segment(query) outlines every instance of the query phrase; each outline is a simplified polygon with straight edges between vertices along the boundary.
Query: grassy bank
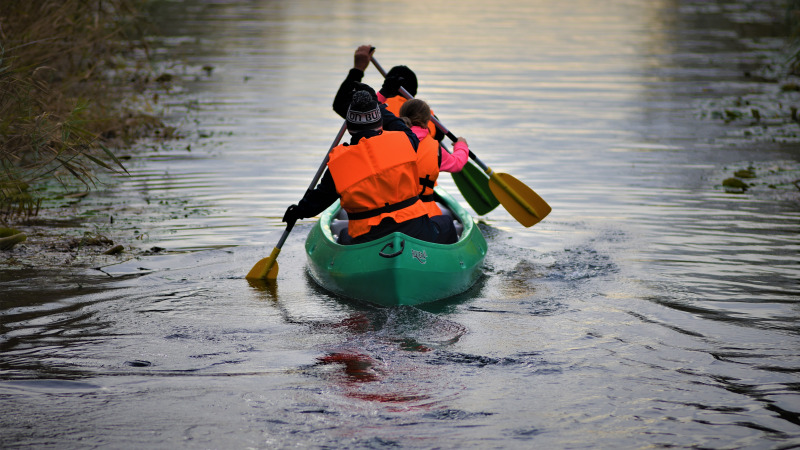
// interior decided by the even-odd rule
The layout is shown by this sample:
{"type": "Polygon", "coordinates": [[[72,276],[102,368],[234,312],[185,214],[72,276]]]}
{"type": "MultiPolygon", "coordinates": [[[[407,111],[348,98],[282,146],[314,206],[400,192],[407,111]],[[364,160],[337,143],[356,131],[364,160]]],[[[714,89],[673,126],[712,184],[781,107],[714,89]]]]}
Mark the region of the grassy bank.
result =
{"type": "Polygon", "coordinates": [[[146,31],[140,11],[146,4],[147,0],[2,0],[0,4],[0,222],[16,217],[35,215],[45,193],[43,185],[66,188],[77,183],[83,191],[93,187],[98,170],[125,171],[123,163],[115,157],[114,150],[163,125],[157,118],[119,107],[121,97],[135,95],[143,89],[140,80],[147,76],[130,77],[132,71],[147,72],[148,49],[142,37],[146,31]]]}

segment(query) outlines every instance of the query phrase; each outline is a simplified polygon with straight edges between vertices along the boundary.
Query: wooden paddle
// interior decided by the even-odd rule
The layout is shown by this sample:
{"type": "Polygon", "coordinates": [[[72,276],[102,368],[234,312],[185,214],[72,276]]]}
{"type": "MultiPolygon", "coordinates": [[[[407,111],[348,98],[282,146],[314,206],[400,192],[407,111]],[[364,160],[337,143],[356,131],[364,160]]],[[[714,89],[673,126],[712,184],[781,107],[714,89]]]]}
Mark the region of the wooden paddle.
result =
{"type": "MultiPolygon", "coordinates": [[[[246,276],[247,280],[276,280],[279,268],[277,258],[280,251],[296,221],[289,221],[279,241],[268,257],[262,259],[256,263],[246,276]]],[[[330,151],[338,145],[347,129],[345,121],[341,127],[335,139],[331,145],[327,153],[308,188],[307,192],[315,188],[325,169],[329,160],[330,151]]]]}
{"type": "MultiPolygon", "coordinates": [[[[525,227],[529,227],[539,222],[551,212],[551,208],[542,198],[526,185],[509,174],[495,172],[485,164],[470,149],[469,156],[489,177],[489,188],[496,198],[515,219],[525,227]]],[[[445,127],[441,123],[436,117],[430,118],[435,124],[451,141],[456,142],[458,138],[445,127]]],[[[385,78],[386,72],[372,55],[371,60],[373,64],[385,78]]],[[[400,93],[407,99],[414,98],[401,86],[400,93]]]]}

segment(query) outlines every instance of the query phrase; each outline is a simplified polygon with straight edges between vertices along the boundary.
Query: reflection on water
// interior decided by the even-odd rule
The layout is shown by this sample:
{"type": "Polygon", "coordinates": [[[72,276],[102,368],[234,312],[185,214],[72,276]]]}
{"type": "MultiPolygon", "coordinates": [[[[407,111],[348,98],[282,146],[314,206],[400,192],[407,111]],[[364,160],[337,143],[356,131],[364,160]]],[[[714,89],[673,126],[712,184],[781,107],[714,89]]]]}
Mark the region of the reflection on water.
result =
{"type": "MultiPolygon", "coordinates": [[[[790,183],[800,177],[795,141],[785,136],[773,143],[752,129],[771,130],[772,124],[716,120],[712,110],[732,97],[758,102],[780,86],[753,81],[768,52],[781,47],[782,1],[671,0],[443,2],[420,7],[412,2],[227,1],[161,2],[157,14],[177,62],[154,61],[155,68],[181,78],[157,104],[185,138],[170,142],[151,142],[128,163],[131,173],[110,190],[82,199],[129,231],[137,246],[167,248],[167,252],[87,271],[3,273],[0,309],[0,439],[9,446],[306,447],[504,448],[637,447],[786,448],[800,444],[800,396],[798,392],[798,190],[790,183]],[[484,276],[474,288],[455,299],[419,308],[382,309],[335,298],[306,276],[303,243],[312,221],[300,221],[282,249],[278,284],[248,284],[242,276],[277,243],[284,209],[301,197],[342,122],[331,110],[332,96],[352,63],[352,51],[362,43],[374,44],[381,65],[408,64],[421,79],[419,95],[431,103],[440,119],[494,169],[520,178],[553,206],[550,217],[529,229],[523,228],[501,207],[478,219],[489,244],[484,276]],[[721,181],[750,166],[758,175],[744,194],[725,193],[721,181]]],[[[799,93],[780,93],[784,105],[800,102],[799,93]]],[[[370,67],[364,81],[379,87],[380,75],[370,67]]],[[[445,175],[439,183],[460,199],[455,185],[445,175]]]]}

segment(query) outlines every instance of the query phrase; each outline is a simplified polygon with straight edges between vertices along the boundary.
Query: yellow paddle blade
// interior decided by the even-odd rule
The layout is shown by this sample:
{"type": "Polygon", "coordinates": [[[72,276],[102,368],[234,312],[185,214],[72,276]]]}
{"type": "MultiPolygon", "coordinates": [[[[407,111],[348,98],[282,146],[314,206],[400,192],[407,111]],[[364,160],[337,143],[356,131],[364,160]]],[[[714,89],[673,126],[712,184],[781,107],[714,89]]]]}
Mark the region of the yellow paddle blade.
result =
{"type": "Polygon", "coordinates": [[[521,224],[526,227],[530,227],[543,219],[551,212],[551,208],[542,198],[526,185],[511,175],[504,173],[492,173],[490,177],[489,184],[491,191],[509,213],[521,224]]]}
{"type": "Polygon", "coordinates": [[[255,280],[276,280],[277,278],[279,267],[277,261],[277,257],[280,252],[280,248],[275,247],[269,257],[259,260],[246,276],[246,279],[255,280]]]}

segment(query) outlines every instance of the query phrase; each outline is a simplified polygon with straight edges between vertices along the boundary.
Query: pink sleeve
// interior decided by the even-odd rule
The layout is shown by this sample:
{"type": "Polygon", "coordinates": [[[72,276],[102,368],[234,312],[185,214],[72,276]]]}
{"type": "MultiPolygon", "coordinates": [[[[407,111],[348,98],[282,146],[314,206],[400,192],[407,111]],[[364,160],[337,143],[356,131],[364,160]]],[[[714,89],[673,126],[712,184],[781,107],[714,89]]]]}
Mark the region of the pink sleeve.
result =
{"type": "Polygon", "coordinates": [[[379,91],[377,94],[377,96],[378,102],[382,104],[386,102],[387,98],[383,96],[379,91]]]}
{"type": "Polygon", "coordinates": [[[442,155],[440,167],[440,171],[448,172],[452,173],[461,171],[468,159],[469,148],[464,142],[456,142],[453,147],[453,153],[451,154],[445,150],[442,150],[442,155]]]}

